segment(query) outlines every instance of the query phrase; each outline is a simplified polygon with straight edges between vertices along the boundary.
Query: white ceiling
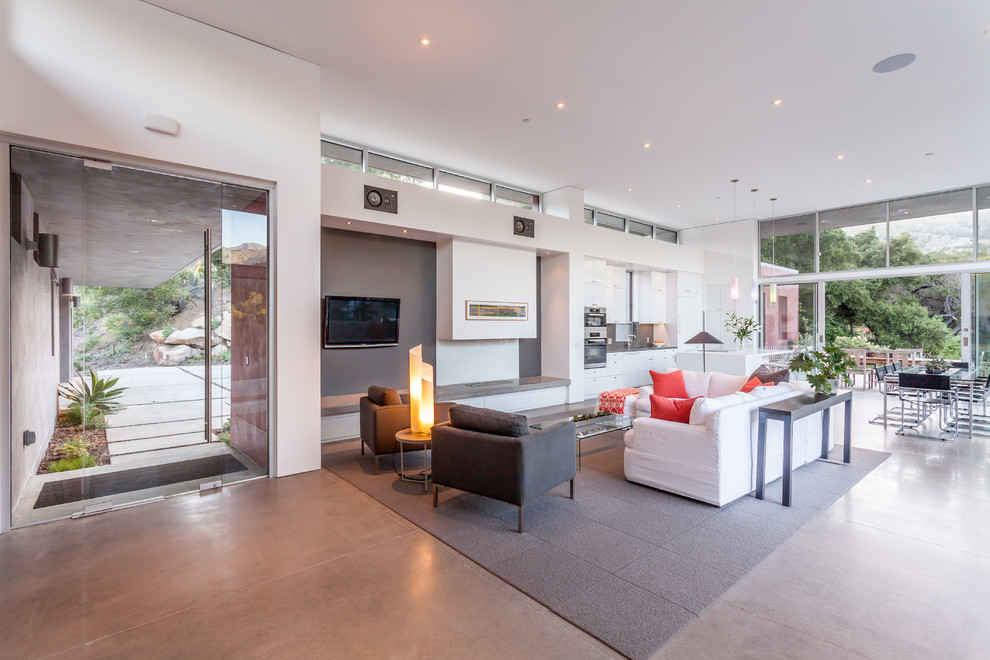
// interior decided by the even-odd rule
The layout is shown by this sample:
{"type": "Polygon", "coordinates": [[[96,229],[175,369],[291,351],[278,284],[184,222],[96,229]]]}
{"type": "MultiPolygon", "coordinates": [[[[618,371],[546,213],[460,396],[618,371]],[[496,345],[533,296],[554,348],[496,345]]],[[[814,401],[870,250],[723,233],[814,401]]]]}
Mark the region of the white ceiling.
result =
{"type": "Polygon", "coordinates": [[[155,0],[151,3],[267,45],[322,66],[322,132],[330,136],[541,192],[569,185],[586,190],[586,204],[681,229],[733,219],[733,178],[739,178],[736,218],[753,217],[755,195],[757,218],[770,217],[773,196],[778,216],[990,182],[990,35],[990,3],[983,0],[835,0],[824,2],[711,0],[707,2],[566,0],[380,0],[313,2],[309,0],[155,0]],[[876,75],[873,64],[905,51],[917,54],[917,61],[901,71],[876,75]],[[416,42],[423,35],[434,41],[427,49],[416,42]]]}

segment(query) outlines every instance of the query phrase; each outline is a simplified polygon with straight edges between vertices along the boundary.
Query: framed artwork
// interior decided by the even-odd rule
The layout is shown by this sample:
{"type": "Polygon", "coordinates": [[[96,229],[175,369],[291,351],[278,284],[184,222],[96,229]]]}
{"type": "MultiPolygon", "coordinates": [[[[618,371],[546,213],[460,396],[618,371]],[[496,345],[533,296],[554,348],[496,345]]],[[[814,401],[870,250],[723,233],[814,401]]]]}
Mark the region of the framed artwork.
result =
{"type": "Polygon", "coordinates": [[[467,300],[466,305],[466,320],[516,320],[523,321],[528,320],[528,303],[519,303],[476,301],[467,300]]]}

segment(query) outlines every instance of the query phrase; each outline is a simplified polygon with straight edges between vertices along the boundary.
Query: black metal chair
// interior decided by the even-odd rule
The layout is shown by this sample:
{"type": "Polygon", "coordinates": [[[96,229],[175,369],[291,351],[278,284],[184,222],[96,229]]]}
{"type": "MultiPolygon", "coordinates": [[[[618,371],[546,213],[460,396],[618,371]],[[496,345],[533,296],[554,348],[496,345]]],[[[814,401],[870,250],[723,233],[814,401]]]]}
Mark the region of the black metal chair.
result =
{"type": "MultiPolygon", "coordinates": [[[[886,397],[894,397],[898,396],[898,388],[896,384],[888,380],[888,376],[895,373],[894,364],[875,365],[875,375],[879,391],[886,397]]],[[[885,412],[882,412],[869,421],[872,424],[877,424],[884,425],[900,412],[898,407],[892,407],[885,406],[885,412]]]]}
{"type": "MultiPolygon", "coordinates": [[[[958,435],[958,392],[952,387],[950,375],[919,373],[915,374],[898,372],[898,395],[901,406],[901,427],[895,432],[899,435],[904,435],[906,431],[906,424],[909,423],[908,408],[912,411],[910,418],[911,429],[917,429],[936,412],[939,429],[944,433],[952,431],[952,439],[958,435]]],[[[940,436],[939,439],[946,440],[951,439],[940,436]]]]}

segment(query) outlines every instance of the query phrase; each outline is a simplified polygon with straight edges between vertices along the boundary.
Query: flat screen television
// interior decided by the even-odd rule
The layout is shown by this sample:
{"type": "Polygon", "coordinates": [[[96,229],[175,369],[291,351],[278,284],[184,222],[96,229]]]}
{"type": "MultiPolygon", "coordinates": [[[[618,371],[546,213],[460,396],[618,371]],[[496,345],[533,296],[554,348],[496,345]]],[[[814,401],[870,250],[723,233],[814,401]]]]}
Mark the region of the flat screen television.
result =
{"type": "Polygon", "coordinates": [[[366,297],[326,296],[324,300],[323,348],[348,347],[364,347],[398,345],[399,299],[366,297]]]}

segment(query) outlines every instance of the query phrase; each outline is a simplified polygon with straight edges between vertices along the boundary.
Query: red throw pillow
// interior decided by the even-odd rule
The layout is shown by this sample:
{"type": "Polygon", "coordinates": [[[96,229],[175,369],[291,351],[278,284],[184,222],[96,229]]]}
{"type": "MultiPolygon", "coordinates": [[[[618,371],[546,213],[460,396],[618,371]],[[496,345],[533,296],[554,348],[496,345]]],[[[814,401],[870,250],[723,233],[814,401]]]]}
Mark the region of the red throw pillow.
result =
{"type": "Polygon", "coordinates": [[[686,424],[689,423],[691,410],[696,400],[703,397],[697,397],[689,399],[685,398],[671,398],[655,395],[650,395],[651,411],[651,417],[658,419],[686,424]]]}
{"type": "Polygon", "coordinates": [[[650,374],[653,380],[654,390],[654,394],[662,397],[673,398],[687,398],[688,395],[685,388],[683,374],[681,370],[665,373],[661,373],[650,370],[650,374]]]}
{"type": "Polygon", "coordinates": [[[739,391],[745,393],[751,392],[754,388],[759,387],[765,384],[758,378],[754,376],[742,386],[739,391]]]}

